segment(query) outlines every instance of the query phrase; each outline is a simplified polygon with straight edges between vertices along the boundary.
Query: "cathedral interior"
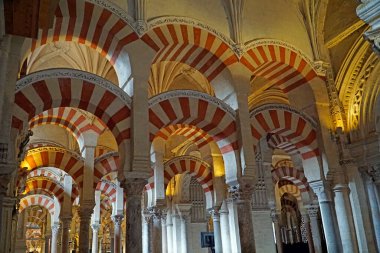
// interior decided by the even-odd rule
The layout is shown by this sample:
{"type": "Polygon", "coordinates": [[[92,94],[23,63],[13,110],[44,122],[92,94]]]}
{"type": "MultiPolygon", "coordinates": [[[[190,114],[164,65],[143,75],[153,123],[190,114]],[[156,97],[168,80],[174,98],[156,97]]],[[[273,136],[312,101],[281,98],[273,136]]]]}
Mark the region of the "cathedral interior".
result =
{"type": "Polygon", "coordinates": [[[140,253],[289,253],[380,253],[380,0],[29,0],[0,0],[0,253],[140,253]]]}

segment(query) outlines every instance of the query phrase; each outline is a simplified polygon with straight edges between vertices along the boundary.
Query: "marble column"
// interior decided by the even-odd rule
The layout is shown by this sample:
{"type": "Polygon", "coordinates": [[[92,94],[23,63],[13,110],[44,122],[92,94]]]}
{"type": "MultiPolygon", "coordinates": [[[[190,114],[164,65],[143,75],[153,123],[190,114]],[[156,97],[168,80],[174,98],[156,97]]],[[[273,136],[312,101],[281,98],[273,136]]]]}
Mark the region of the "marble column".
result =
{"type": "Polygon", "coordinates": [[[142,252],[142,231],[141,208],[141,203],[142,193],[143,189],[147,182],[146,180],[142,179],[132,179],[130,178],[125,180],[124,184],[124,188],[126,196],[127,196],[126,201],[126,252],[142,252]]]}
{"type": "Polygon", "coordinates": [[[99,234],[100,224],[95,223],[91,225],[92,231],[93,232],[92,235],[92,253],[98,253],[99,247],[98,238],[99,234]]]}
{"type": "MultiPolygon", "coordinates": [[[[12,245],[12,215],[14,211],[16,202],[16,198],[7,196],[7,185],[9,181],[9,177],[5,175],[1,175],[0,178],[0,252],[10,252],[12,245]]],[[[0,164],[0,171],[2,168],[0,164]]]]}
{"type": "Polygon", "coordinates": [[[247,180],[241,179],[240,185],[233,187],[229,187],[229,193],[234,202],[237,204],[237,210],[239,231],[241,248],[241,253],[252,253],[256,252],[255,249],[254,235],[252,217],[252,212],[251,201],[253,189],[254,182],[251,180],[247,180]]]}
{"type": "Polygon", "coordinates": [[[150,240],[151,240],[152,244],[151,252],[154,253],[161,253],[163,245],[162,244],[162,229],[161,222],[162,214],[162,210],[158,208],[154,207],[150,210],[150,211],[152,215],[152,232],[150,240]]]}
{"type": "Polygon", "coordinates": [[[162,237],[162,253],[167,253],[168,251],[168,246],[167,229],[166,223],[167,221],[167,215],[166,210],[163,210],[161,219],[162,237]]]}
{"type": "Polygon", "coordinates": [[[114,224],[114,253],[121,253],[121,225],[124,218],[123,215],[115,215],[111,217],[114,224]]]}
{"type": "Polygon", "coordinates": [[[56,223],[51,226],[51,253],[57,253],[58,251],[58,238],[60,227],[59,223],[56,223]]]}
{"type": "Polygon", "coordinates": [[[339,253],[338,238],[336,234],[334,223],[333,213],[332,208],[332,203],[328,187],[325,182],[319,181],[311,182],[310,181],[310,185],[316,194],[317,195],[320,209],[326,242],[327,249],[329,253],[339,253]]]}
{"type": "Polygon", "coordinates": [[[366,178],[366,184],[368,196],[369,204],[370,205],[372,221],[376,238],[376,243],[378,251],[380,251],[380,215],[379,204],[377,200],[376,191],[376,187],[374,183],[371,178],[367,177],[366,178]]]}
{"type": "Polygon", "coordinates": [[[335,195],[335,207],[337,219],[339,227],[340,235],[342,243],[343,251],[346,253],[357,253],[358,251],[356,238],[355,234],[352,214],[351,207],[348,194],[349,194],[349,189],[347,184],[343,183],[339,183],[334,186],[333,190],[335,195]]]}
{"type": "Polygon", "coordinates": [[[218,208],[214,208],[214,209],[210,211],[211,216],[212,214],[214,233],[214,239],[215,247],[214,245],[215,251],[215,253],[223,253],[222,242],[221,234],[220,215],[218,208]]]}
{"type": "Polygon", "coordinates": [[[148,210],[144,210],[144,212],[142,212],[142,235],[142,252],[145,253],[150,253],[151,249],[150,230],[152,218],[152,215],[148,210]]]}
{"type": "Polygon", "coordinates": [[[25,209],[23,212],[19,213],[18,217],[17,226],[16,237],[15,252],[18,253],[22,253],[26,252],[27,248],[26,247],[26,226],[27,216],[27,212],[25,209]]]}
{"type": "Polygon", "coordinates": [[[50,245],[51,235],[47,235],[47,233],[44,237],[44,253],[49,253],[50,245]]]}
{"type": "Polygon", "coordinates": [[[167,216],[166,227],[167,225],[167,245],[168,253],[174,253],[173,250],[173,222],[172,211],[168,211],[167,216]]]}
{"type": "Polygon", "coordinates": [[[275,234],[276,241],[277,253],[283,253],[283,246],[282,239],[281,230],[279,222],[280,217],[275,210],[272,210],[271,215],[272,221],[274,226],[275,234]]]}
{"type": "Polygon", "coordinates": [[[70,247],[69,243],[70,237],[70,229],[72,217],[68,216],[69,217],[61,217],[62,227],[62,253],[69,253],[70,251],[70,247]]]}
{"type": "Polygon", "coordinates": [[[190,241],[191,243],[190,236],[190,214],[191,204],[177,204],[177,209],[179,213],[180,217],[181,229],[180,227],[181,235],[181,252],[184,253],[189,253],[191,252],[190,247],[190,241]]]}
{"type": "Polygon", "coordinates": [[[302,215],[302,221],[303,221],[306,233],[306,237],[308,245],[309,253],[314,253],[314,246],[312,233],[310,223],[309,215],[305,213],[303,214],[302,215]]]}
{"type": "Polygon", "coordinates": [[[223,203],[223,204],[220,211],[220,219],[221,229],[222,241],[223,251],[227,253],[230,252],[231,252],[231,241],[230,237],[229,220],[229,213],[225,203],[223,203]]]}
{"type": "Polygon", "coordinates": [[[91,217],[93,210],[93,203],[92,206],[87,205],[87,206],[83,203],[81,204],[85,206],[81,206],[78,213],[79,213],[80,220],[79,243],[79,251],[82,252],[89,252],[89,242],[90,240],[89,235],[90,237],[89,231],[90,227],[91,217]]]}
{"type": "Polygon", "coordinates": [[[310,222],[310,226],[312,233],[313,242],[314,248],[314,252],[317,253],[322,253],[322,240],[320,228],[319,224],[318,213],[318,207],[316,206],[311,206],[307,208],[307,210],[310,222]]]}

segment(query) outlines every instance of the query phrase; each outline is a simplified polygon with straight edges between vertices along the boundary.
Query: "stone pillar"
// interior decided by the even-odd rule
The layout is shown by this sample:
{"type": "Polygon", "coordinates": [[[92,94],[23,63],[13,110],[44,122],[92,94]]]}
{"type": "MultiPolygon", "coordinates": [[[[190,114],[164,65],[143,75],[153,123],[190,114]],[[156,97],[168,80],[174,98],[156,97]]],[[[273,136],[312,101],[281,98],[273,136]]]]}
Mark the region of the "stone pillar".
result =
{"type": "Polygon", "coordinates": [[[26,252],[27,248],[26,247],[26,218],[27,220],[26,210],[22,211],[24,212],[19,213],[18,217],[17,228],[16,237],[15,252],[18,253],[22,253],[26,252]]]}
{"type": "Polygon", "coordinates": [[[220,217],[221,231],[222,241],[223,251],[226,253],[231,252],[231,247],[229,223],[229,213],[225,202],[224,202],[221,208],[220,213],[220,217]]]}
{"type": "Polygon", "coordinates": [[[371,213],[372,221],[376,238],[376,243],[378,251],[380,251],[380,215],[379,204],[377,200],[376,191],[376,187],[373,181],[370,177],[366,176],[366,185],[371,213]]]}
{"type": "Polygon", "coordinates": [[[310,225],[312,233],[313,242],[315,253],[322,253],[322,244],[321,233],[319,224],[318,213],[318,207],[316,206],[311,206],[307,208],[308,215],[310,220],[310,225]]]}
{"type": "Polygon", "coordinates": [[[143,189],[147,182],[146,180],[142,179],[126,179],[124,183],[124,187],[127,198],[126,199],[126,252],[142,252],[142,231],[141,208],[141,203],[142,193],[143,189]]]}
{"type": "Polygon", "coordinates": [[[212,215],[214,231],[214,237],[215,249],[215,253],[223,253],[222,242],[221,233],[220,214],[218,208],[214,208],[214,209],[210,211],[211,216],[212,215]]]}
{"type": "Polygon", "coordinates": [[[44,238],[45,242],[44,243],[44,253],[49,253],[50,245],[51,235],[46,234],[44,238]]]}
{"type": "Polygon", "coordinates": [[[190,247],[190,241],[191,243],[190,234],[190,214],[191,204],[177,204],[177,209],[179,213],[180,217],[181,225],[181,247],[182,253],[189,253],[191,252],[190,247]]]}
{"type": "Polygon", "coordinates": [[[310,222],[309,215],[305,213],[306,214],[302,214],[302,219],[305,229],[306,233],[306,237],[308,245],[309,253],[314,253],[314,246],[312,233],[310,225],[310,222]]]}
{"type": "Polygon", "coordinates": [[[167,216],[167,222],[166,220],[167,228],[167,245],[168,253],[174,253],[173,250],[173,224],[172,211],[168,211],[167,216]]]}
{"type": "Polygon", "coordinates": [[[168,251],[168,245],[167,232],[167,228],[166,224],[167,220],[167,215],[166,210],[163,210],[162,213],[161,221],[162,235],[162,253],[167,253],[168,251]]]}
{"type": "Polygon", "coordinates": [[[335,195],[335,207],[337,219],[339,227],[340,235],[342,243],[343,251],[346,253],[357,253],[358,251],[356,238],[355,234],[352,214],[351,207],[348,194],[349,190],[347,184],[343,183],[339,183],[334,186],[333,190],[335,195]]]}
{"type": "Polygon", "coordinates": [[[69,232],[71,224],[72,217],[68,216],[69,217],[61,217],[62,227],[62,253],[70,253],[70,247],[69,243],[70,237],[70,232],[69,232]]]}
{"type": "Polygon", "coordinates": [[[181,228],[180,216],[176,213],[173,212],[172,218],[173,224],[172,236],[173,242],[172,252],[174,253],[178,253],[182,252],[181,247],[184,239],[182,239],[181,228]]]}
{"type": "Polygon", "coordinates": [[[98,253],[99,246],[98,239],[99,234],[98,236],[100,225],[101,224],[92,224],[91,227],[93,232],[92,235],[92,253],[98,253]]]}
{"type": "Polygon", "coordinates": [[[51,226],[51,253],[57,253],[58,251],[58,238],[60,227],[59,223],[56,223],[51,226]]]}
{"type": "Polygon", "coordinates": [[[276,241],[277,253],[283,253],[283,246],[281,233],[281,229],[279,224],[279,220],[280,218],[276,211],[274,210],[272,210],[271,215],[272,221],[274,226],[275,234],[276,241]]]}
{"type": "Polygon", "coordinates": [[[338,241],[334,225],[333,212],[332,210],[330,193],[327,186],[325,182],[319,181],[311,182],[310,181],[310,185],[316,194],[317,195],[320,208],[321,215],[324,231],[326,242],[327,249],[329,253],[339,253],[338,241]]]}
{"type": "Polygon", "coordinates": [[[112,218],[114,225],[114,253],[121,253],[121,225],[124,217],[121,215],[114,215],[116,216],[112,216],[112,218]]]}
{"type": "Polygon", "coordinates": [[[89,252],[89,240],[90,242],[89,233],[90,226],[92,211],[93,213],[93,205],[91,206],[87,205],[86,207],[85,203],[82,203],[83,206],[80,207],[79,212],[80,221],[79,242],[79,251],[82,252],[89,252]]]}
{"type": "Polygon", "coordinates": [[[154,253],[161,253],[163,248],[162,237],[162,228],[161,223],[162,215],[162,211],[160,208],[154,207],[153,208],[149,210],[152,215],[152,232],[151,237],[152,247],[151,252],[154,253]]]}
{"type": "Polygon", "coordinates": [[[142,228],[142,252],[145,253],[150,253],[150,230],[151,223],[152,217],[151,213],[147,210],[144,210],[144,212],[142,212],[142,218],[143,216],[142,223],[143,221],[142,228]]]}
{"type": "Polygon", "coordinates": [[[254,235],[253,228],[252,215],[251,200],[253,189],[254,184],[253,180],[240,179],[239,186],[229,187],[229,193],[232,198],[237,205],[238,222],[240,239],[241,249],[241,253],[254,253],[255,251],[254,235]]]}
{"type": "MultiPolygon", "coordinates": [[[[8,175],[0,175],[0,252],[10,252],[12,245],[12,215],[15,210],[16,198],[7,196],[7,186],[10,179],[8,175]]],[[[3,169],[0,164],[0,170],[3,169]]]]}

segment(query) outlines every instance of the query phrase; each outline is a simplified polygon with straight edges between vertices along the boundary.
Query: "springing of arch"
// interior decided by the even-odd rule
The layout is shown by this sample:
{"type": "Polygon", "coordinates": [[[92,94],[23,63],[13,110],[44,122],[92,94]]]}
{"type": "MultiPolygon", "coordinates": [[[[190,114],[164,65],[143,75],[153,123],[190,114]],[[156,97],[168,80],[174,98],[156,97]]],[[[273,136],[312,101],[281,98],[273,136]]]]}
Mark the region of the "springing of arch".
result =
{"type": "Polygon", "coordinates": [[[217,77],[226,67],[238,61],[238,58],[228,44],[215,34],[200,27],[182,23],[173,23],[165,25],[160,24],[152,26],[151,28],[141,39],[157,53],[153,61],[153,63],[165,61],[174,61],[184,63],[197,70],[201,73],[210,81],[217,77]]]}
{"type": "Polygon", "coordinates": [[[281,166],[272,170],[271,175],[272,173],[272,179],[274,183],[276,183],[283,179],[289,180],[291,182],[300,189],[300,193],[309,191],[309,185],[305,176],[303,172],[293,167],[287,166],[281,166]]]}
{"type": "Polygon", "coordinates": [[[250,70],[253,76],[259,76],[268,80],[267,87],[278,86],[285,94],[309,82],[318,76],[307,56],[293,47],[281,41],[269,40],[271,41],[263,40],[257,40],[247,45],[247,50],[240,60],[243,65],[250,70]]]}
{"type": "Polygon", "coordinates": [[[70,175],[79,187],[82,187],[83,181],[83,171],[84,163],[83,158],[76,154],[70,151],[63,148],[53,147],[43,147],[29,150],[21,164],[22,168],[26,167],[30,171],[32,171],[42,167],[54,167],[62,170],[70,175]]]}
{"type": "Polygon", "coordinates": [[[101,191],[101,193],[107,196],[111,202],[115,202],[116,200],[116,185],[113,183],[109,181],[105,180],[102,180],[98,182],[96,188],[97,191],[101,191]]]}
{"type": "Polygon", "coordinates": [[[138,35],[134,31],[130,24],[131,20],[127,17],[121,15],[122,11],[117,7],[108,1],[96,0],[61,0],[55,11],[54,25],[51,29],[40,31],[37,39],[31,41],[31,45],[28,45],[31,53],[38,47],[53,42],[60,41],[75,42],[86,45],[98,51],[103,56],[107,58],[113,66],[117,62],[118,58],[127,45],[138,39],[138,35]]]}
{"type": "Polygon", "coordinates": [[[21,79],[17,82],[14,111],[12,119],[12,127],[20,130],[28,126],[28,121],[37,115],[49,109],[57,107],[73,107],[88,111],[96,116],[105,123],[114,135],[121,154],[126,154],[121,157],[121,165],[129,166],[128,161],[130,133],[130,116],[131,100],[129,96],[122,90],[101,77],[82,71],[62,69],[55,69],[33,73],[21,79]]]}
{"type": "Polygon", "coordinates": [[[34,195],[30,195],[23,197],[20,201],[19,209],[18,210],[20,213],[25,209],[28,207],[33,206],[40,206],[47,209],[51,215],[54,215],[54,202],[53,198],[49,197],[45,195],[40,194],[36,194],[34,195]]]}
{"type": "Polygon", "coordinates": [[[317,139],[317,123],[305,114],[298,111],[287,105],[273,104],[269,104],[260,107],[250,112],[251,124],[251,131],[253,138],[254,147],[259,143],[260,139],[267,136],[267,134],[276,134],[285,138],[297,148],[303,159],[310,159],[319,156],[319,151],[317,139]]]}
{"type": "Polygon", "coordinates": [[[117,171],[120,162],[119,159],[119,154],[116,152],[109,152],[95,159],[94,164],[94,188],[96,188],[101,179],[106,176],[109,175],[111,180],[105,178],[106,180],[111,181],[113,180],[110,174],[117,171]]]}

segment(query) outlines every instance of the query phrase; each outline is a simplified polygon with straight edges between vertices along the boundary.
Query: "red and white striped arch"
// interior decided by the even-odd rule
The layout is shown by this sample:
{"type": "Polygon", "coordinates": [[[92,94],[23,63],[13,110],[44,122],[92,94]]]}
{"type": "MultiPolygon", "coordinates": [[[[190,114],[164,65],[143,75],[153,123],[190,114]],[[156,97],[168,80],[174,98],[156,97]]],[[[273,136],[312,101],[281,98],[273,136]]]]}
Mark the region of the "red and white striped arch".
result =
{"type": "Polygon", "coordinates": [[[298,153],[298,150],[287,138],[277,134],[268,134],[267,137],[267,142],[269,147],[273,149],[280,149],[284,151],[290,155],[293,155],[298,153]]]}
{"type": "Polygon", "coordinates": [[[25,185],[25,189],[24,194],[27,194],[31,192],[35,192],[37,190],[42,190],[56,197],[60,203],[62,203],[64,198],[64,194],[65,194],[63,186],[62,186],[56,182],[53,181],[46,178],[32,178],[27,181],[25,185]]]}
{"type": "Polygon", "coordinates": [[[117,172],[119,165],[120,161],[119,160],[119,156],[117,152],[110,152],[95,159],[94,166],[94,188],[96,188],[98,183],[104,176],[108,175],[113,172],[117,172]]]}
{"type": "MultiPolygon", "coordinates": [[[[186,137],[187,139],[191,141],[200,149],[214,140],[214,139],[201,129],[197,127],[192,125],[181,124],[177,124],[175,125],[170,125],[160,130],[156,135],[156,136],[165,140],[167,140],[170,136],[174,135],[178,135],[186,137]]],[[[155,138],[152,135],[151,138],[155,138]]],[[[153,139],[150,140],[153,141],[153,139]]]]}
{"type": "Polygon", "coordinates": [[[293,167],[283,166],[276,168],[272,170],[272,179],[274,183],[276,183],[283,179],[289,180],[291,182],[300,189],[301,193],[303,192],[307,192],[309,190],[309,186],[306,178],[304,172],[301,171],[293,167]]]}
{"type": "Polygon", "coordinates": [[[181,156],[172,159],[164,163],[164,179],[165,189],[173,177],[178,174],[187,173],[196,178],[201,185],[203,189],[206,194],[213,191],[213,176],[212,171],[209,164],[199,159],[192,156],[181,156]]]}
{"type": "Polygon", "coordinates": [[[226,154],[234,151],[238,149],[238,145],[235,118],[235,112],[225,103],[213,97],[199,92],[191,91],[170,91],[154,97],[149,100],[150,140],[153,140],[162,129],[171,125],[182,124],[195,126],[211,136],[218,146],[222,154],[226,154]]]}
{"type": "Polygon", "coordinates": [[[47,70],[31,74],[21,79],[17,83],[14,111],[12,119],[12,127],[20,129],[28,126],[28,121],[37,115],[49,109],[57,107],[73,107],[88,111],[98,117],[112,131],[119,146],[120,153],[124,154],[121,158],[121,165],[129,166],[129,162],[125,162],[129,159],[130,124],[131,104],[131,98],[122,90],[106,80],[98,76],[82,71],[62,69],[55,69],[53,70],[47,70]]]}
{"type": "Polygon", "coordinates": [[[76,154],[65,149],[56,147],[44,147],[33,149],[28,151],[24,159],[21,164],[22,168],[26,167],[32,171],[42,167],[54,167],[62,170],[69,174],[77,184],[81,187],[83,182],[83,171],[84,163],[83,158],[76,154]]]}
{"type": "Polygon", "coordinates": [[[56,174],[49,170],[43,168],[39,168],[39,169],[34,170],[28,173],[27,175],[27,179],[33,178],[36,177],[46,177],[58,182],[60,181],[60,176],[56,174]]]}
{"type": "Polygon", "coordinates": [[[98,182],[96,188],[97,191],[101,191],[102,193],[103,194],[109,197],[109,199],[111,202],[115,202],[116,200],[116,187],[114,183],[104,180],[102,180],[98,182]]]}
{"type": "Polygon", "coordinates": [[[165,61],[174,61],[186,64],[197,70],[201,73],[210,81],[217,77],[226,67],[238,61],[238,58],[228,44],[213,33],[197,26],[192,26],[187,24],[171,23],[171,24],[155,26],[146,33],[141,39],[157,53],[153,63],[165,61]]]}
{"type": "Polygon", "coordinates": [[[259,76],[268,80],[268,87],[273,86],[279,86],[285,94],[305,84],[318,77],[317,73],[313,68],[311,62],[304,54],[280,41],[269,40],[271,41],[258,40],[249,45],[247,50],[240,60],[243,65],[250,70],[253,76],[259,76]]]}
{"type": "Polygon", "coordinates": [[[51,215],[54,215],[54,201],[53,199],[49,197],[44,195],[37,194],[35,195],[31,195],[24,197],[20,200],[20,204],[19,209],[18,209],[20,213],[25,209],[32,206],[40,206],[47,209],[51,215]]]}
{"type": "Polygon", "coordinates": [[[303,159],[310,159],[319,156],[319,151],[317,137],[317,124],[306,115],[286,105],[274,104],[268,104],[260,107],[250,112],[251,124],[251,131],[253,138],[254,147],[259,143],[260,139],[267,136],[267,134],[275,134],[284,137],[297,148],[303,159]]]}
{"type": "Polygon", "coordinates": [[[43,45],[58,41],[74,42],[86,45],[98,51],[101,55],[105,57],[114,65],[123,51],[131,43],[138,39],[138,36],[129,24],[131,22],[126,18],[118,15],[116,11],[117,7],[109,3],[102,4],[98,1],[78,0],[60,0],[54,15],[54,23],[52,28],[48,30],[40,30],[37,40],[32,40],[29,46],[30,52],[43,45]]]}
{"type": "Polygon", "coordinates": [[[87,131],[92,131],[98,134],[104,131],[106,127],[103,122],[99,120],[95,120],[91,121],[76,108],[64,107],[59,107],[50,109],[36,116],[29,121],[29,128],[33,129],[32,128],[36,126],[41,125],[52,124],[60,126],[66,129],[73,134],[76,139],[83,139],[81,134],[87,131]]]}

